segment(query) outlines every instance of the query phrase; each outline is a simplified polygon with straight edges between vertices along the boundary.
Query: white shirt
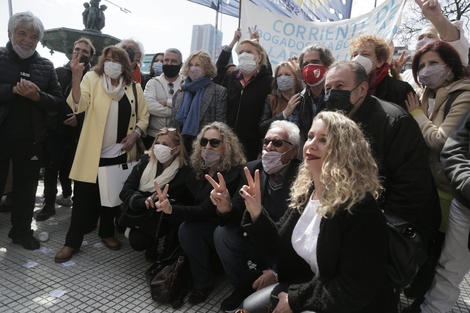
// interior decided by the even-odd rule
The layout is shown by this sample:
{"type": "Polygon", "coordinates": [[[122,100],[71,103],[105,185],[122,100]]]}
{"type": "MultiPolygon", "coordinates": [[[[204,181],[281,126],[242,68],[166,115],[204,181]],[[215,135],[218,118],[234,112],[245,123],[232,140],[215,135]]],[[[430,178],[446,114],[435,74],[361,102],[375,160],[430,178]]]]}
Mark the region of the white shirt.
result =
{"type": "Polygon", "coordinates": [[[311,269],[316,275],[316,277],[320,277],[317,259],[317,241],[320,229],[320,224],[322,216],[318,214],[319,200],[312,200],[310,196],[310,199],[294,228],[291,239],[293,247],[297,254],[301,257],[310,265],[311,269]]]}

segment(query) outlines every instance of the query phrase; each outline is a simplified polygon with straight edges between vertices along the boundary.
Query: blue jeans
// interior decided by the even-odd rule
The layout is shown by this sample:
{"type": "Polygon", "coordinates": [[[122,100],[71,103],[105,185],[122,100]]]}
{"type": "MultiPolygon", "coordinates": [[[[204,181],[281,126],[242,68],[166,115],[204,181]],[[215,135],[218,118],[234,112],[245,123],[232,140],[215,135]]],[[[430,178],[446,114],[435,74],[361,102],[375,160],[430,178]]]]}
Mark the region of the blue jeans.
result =
{"type": "Polygon", "coordinates": [[[214,268],[212,263],[215,250],[213,238],[214,230],[218,226],[218,221],[214,219],[210,219],[210,220],[198,222],[183,222],[179,228],[179,237],[180,243],[189,261],[193,284],[195,289],[202,289],[212,286],[215,274],[212,269],[214,268]]]}
{"type": "Polygon", "coordinates": [[[227,276],[230,282],[237,288],[247,288],[251,287],[253,283],[261,274],[262,270],[272,267],[275,258],[270,258],[259,249],[250,238],[243,237],[241,233],[241,228],[237,226],[219,226],[215,229],[214,236],[214,244],[227,276]],[[249,268],[247,264],[248,260],[256,264],[256,271],[249,268]]]}

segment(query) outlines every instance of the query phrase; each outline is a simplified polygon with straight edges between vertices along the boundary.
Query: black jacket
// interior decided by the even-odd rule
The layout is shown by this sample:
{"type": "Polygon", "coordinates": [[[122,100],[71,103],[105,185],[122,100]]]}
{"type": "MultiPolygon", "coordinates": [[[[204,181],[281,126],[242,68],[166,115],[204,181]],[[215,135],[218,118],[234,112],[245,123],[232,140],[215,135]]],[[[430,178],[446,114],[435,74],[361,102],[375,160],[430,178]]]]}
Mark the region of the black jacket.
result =
{"type": "Polygon", "coordinates": [[[263,112],[265,100],[271,89],[272,77],[265,66],[262,66],[258,74],[244,87],[240,83],[238,70],[230,73],[226,79],[227,97],[227,123],[236,133],[246,152],[246,156],[248,161],[257,159],[258,155],[261,151],[261,135],[259,129],[259,125],[263,112]]]}
{"type": "MultiPolygon", "coordinates": [[[[300,161],[294,158],[287,166],[287,171],[285,174],[282,188],[278,191],[280,194],[279,198],[286,200],[279,203],[277,207],[272,209],[273,212],[276,212],[275,216],[270,217],[276,221],[283,215],[287,208],[291,184],[295,179],[300,161]]],[[[244,211],[245,212],[246,208],[244,200],[237,191],[232,198],[232,209],[230,212],[220,215],[222,225],[240,225],[244,211]]],[[[246,164],[246,166],[253,177],[256,170],[260,170],[260,178],[261,200],[265,199],[268,186],[268,174],[263,170],[262,161],[260,160],[254,160],[246,164]]],[[[243,169],[240,174],[241,178],[238,190],[244,185],[248,185],[247,179],[243,169]]]]}
{"type": "Polygon", "coordinates": [[[15,142],[19,140],[24,140],[39,143],[43,143],[47,136],[47,110],[58,110],[63,97],[52,62],[45,58],[43,58],[36,52],[30,57],[26,59],[20,59],[18,55],[13,51],[11,42],[8,42],[5,49],[0,50],[0,142],[4,143],[15,142]],[[37,85],[40,89],[40,101],[36,102],[13,93],[13,88],[22,78],[30,81],[37,85]]]}
{"type": "Polygon", "coordinates": [[[466,207],[470,210],[470,113],[468,113],[454,129],[448,138],[441,152],[441,160],[444,171],[451,184],[454,191],[455,198],[466,207]]]}
{"type": "Polygon", "coordinates": [[[312,311],[320,313],[327,312],[356,313],[375,312],[385,312],[384,287],[387,279],[388,235],[388,229],[384,218],[376,202],[370,197],[354,206],[351,214],[344,210],[340,210],[333,216],[322,218],[317,244],[317,260],[320,277],[315,277],[308,263],[295,252],[291,241],[293,230],[301,215],[296,209],[288,209],[285,214],[275,225],[264,209],[259,217],[255,222],[250,224],[249,214],[245,214],[244,221],[247,226],[248,232],[255,241],[267,254],[276,253],[279,283],[288,285],[288,301],[293,312],[312,311]]]}
{"type": "Polygon", "coordinates": [[[379,167],[379,173],[383,180],[384,192],[380,202],[381,208],[392,211],[396,215],[416,224],[422,231],[427,232],[424,234],[428,239],[440,225],[440,207],[437,192],[428,162],[428,150],[418,125],[414,119],[408,113],[398,106],[392,103],[368,95],[357,111],[352,117],[362,128],[371,145],[372,150],[379,167]]]}
{"type": "Polygon", "coordinates": [[[407,110],[405,102],[407,96],[410,91],[415,93],[413,87],[408,83],[394,78],[387,75],[380,83],[375,90],[374,96],[382,100],[394,103],[398,105],[404,109],[407,110]]]}

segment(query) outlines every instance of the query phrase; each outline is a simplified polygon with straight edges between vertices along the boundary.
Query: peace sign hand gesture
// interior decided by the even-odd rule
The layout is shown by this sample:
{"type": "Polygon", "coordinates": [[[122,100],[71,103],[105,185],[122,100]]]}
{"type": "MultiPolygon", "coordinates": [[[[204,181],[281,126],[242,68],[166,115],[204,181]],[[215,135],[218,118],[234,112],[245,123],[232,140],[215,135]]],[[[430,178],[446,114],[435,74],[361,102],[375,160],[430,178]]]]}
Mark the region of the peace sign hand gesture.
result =
{"type": "Polygon", "coordinates": [[[219,184],[209,175],[205,175],[206,180],[212,185],[213,189],[210,194],[210,198],[213,204],[217,206],[217,210],[222,214],[230,212],[232,208],[231,202],[230,195],[226,187],[225,181],[221,173],[218,171],[217,176],[219,180],[219,184]]]}
{"type": "Polygon", "coordinates": [[[248,185],[244,185],[239,191],[241,196],[245,201],[246,208],[250,215],[253,222],[255,222],[261,213],[262,209],[261,202],[260,179],[259,174],[259,170],[256,170],[254,174],[254,179],[251,175],[247,167],[245,167],[244,170],[247,179],[248,185]]]}
{"type": "Polygon", "coordinates": [[[166,184],[163,191],[162,191],[155,180],[154,184],[156,191],[158,200],[155,203],[156,208],[157,208],[156,212],[163,212],[166,214],[172,214],[172,207],[169,200],[168,201],[168,196],[169,184],[166,184]]]}

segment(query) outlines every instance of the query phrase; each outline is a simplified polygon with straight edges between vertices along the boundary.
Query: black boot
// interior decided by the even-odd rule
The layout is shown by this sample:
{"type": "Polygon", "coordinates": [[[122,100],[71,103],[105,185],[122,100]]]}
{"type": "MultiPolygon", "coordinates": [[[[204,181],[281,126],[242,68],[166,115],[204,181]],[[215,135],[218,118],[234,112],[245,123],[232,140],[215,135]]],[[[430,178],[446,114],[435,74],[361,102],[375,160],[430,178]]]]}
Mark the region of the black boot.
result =
{"type": "Polygon", "coordinates": [[[43,208],[38,214],[36,217],[36,221],[44,221],[56,214],[55,208],[55,204],[54,203],[50,204],[46,202],[43,207],[43,208]]]}

